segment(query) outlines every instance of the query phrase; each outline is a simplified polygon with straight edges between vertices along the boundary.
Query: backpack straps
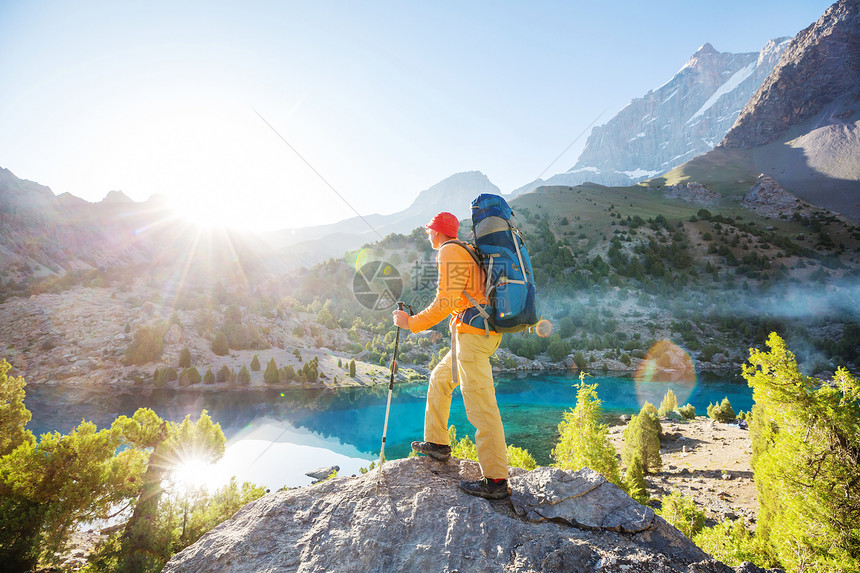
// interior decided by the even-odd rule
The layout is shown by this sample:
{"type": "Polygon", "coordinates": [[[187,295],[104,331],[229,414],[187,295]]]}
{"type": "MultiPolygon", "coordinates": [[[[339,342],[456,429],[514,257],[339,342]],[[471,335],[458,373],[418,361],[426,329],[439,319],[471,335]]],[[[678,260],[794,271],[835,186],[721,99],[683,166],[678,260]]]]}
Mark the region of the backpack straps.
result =
{"type": "MultiPolygon", "coordinates": [[[[463,294],[469,301],[480,316],[484,317],[484,325],[486,336],[489,336],[490,332],[489,324],[491,319],[490,315],[486,310],[484,306],[479,303],[463,289],[463,294]]],[[[451,243],[456,244],[464,248],[470,255],[478,267],[483,269],[483,264],[475,249],[469,244],[457,239],[452,239],[445,242],[442,246],[451,243]]],[[[494,258],[490,257],[489,268],[485,270],[486,275],[485,296],[489,291],[492,266],[494,258]]],[[[454,339],[452,335],[452,346],[454,343],[454,339]]],[[[459,316],[462,318],[462,311],[459,316]]],[[[455,382],[456,380],[456,372],[455,374],[455,382]]],[[[455,353],[454,358],[457,358],[455,353]]]]}

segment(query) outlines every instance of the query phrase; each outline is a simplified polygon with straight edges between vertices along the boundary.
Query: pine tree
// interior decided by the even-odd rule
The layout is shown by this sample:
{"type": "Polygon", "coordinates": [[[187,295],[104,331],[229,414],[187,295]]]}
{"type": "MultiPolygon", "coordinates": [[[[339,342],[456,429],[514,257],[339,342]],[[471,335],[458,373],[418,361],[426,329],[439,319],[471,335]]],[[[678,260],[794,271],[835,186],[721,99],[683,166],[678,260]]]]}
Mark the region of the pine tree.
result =
{"type": "Polygon", "coordinates": [[[274,359],[275,358],[271,358],[268,364],[264,373],[264,381],[269,384],[277,384],[279,381],[279,371],[274,359]]]}
{"type": "Polygon", "coordinates": [[[141,452],[131,450],[118,451],[121,445],[121,431],[115,427],[98,431],[94,424],[84,421],[65,436],[55,432],[41,435],[38,442],[26,426],[32,417],[24,404],[24,378],[6,376],[10,366],[5,360],[0,360],[0,557],[4,571],[24,571],[34,569],[40,560],[52,565],[54,553],[63,549],[67,541],[80,522],[105,516],[112,506],[121,504],[129,495],[129,485],[140,472],[141,452]]]}
{"type": "Polygon", "coordinates": [[[662,401],[658,410],[658,415],[661,417],[666,417],[669,413],[673,412],[678,408],[678,404],[677,399],[671,387],[667,392],[662,401]]]}
{"type": "MultiPolygon", "coordinates": [[[[647,474],[659,470],[662,466],[662,461],[660,456],[659,423],[654,412],[644,406],[638,415],[633,415],[623,433],[624,443],[622,451],[622,459],[625,466],[629,468],[637,457],[640,461],[643,472],[647,474]]],[[[645,404],[653,409],[653,405],[645,404]]]]}
{"type": "Polygon", "coordinates": [[[261,365],[257,354],[255,354],[252,359],[252,360],[250,364],[250,369],[252,372],[256,372],[260,371],[261,367],[261,365]]]}
{"type": "Polygon", "coordinates": [[[121,428],[124,439],[135,450],[149,452],[145,472],[140,483],[134,509],[120,537],[120,550],[118,571],[139,573],[161,570],[171,551],[160,546],[157,526],[158,508],[162,492],[162,483],[167,472],[190,452],[211,463],[223,456],[226,441],[219,425],[214,424],[204,409],[197,422],[192,422],[189,415],[179,424],[163,421],[150,409],[139,409],[132,418],[120,417],[113,424],[121,428]]]}
{"type": "Polygon", "coordinates": [[[743,375],[753,389],[754,408],[750,430],[753,446],[752,464],[760,508],[755,538],[771,544],[783,568],[792,571],[856,571],[860,562],[860,464],[860,383],[846,370],[840,367],[830,383],[800,374],[795,357],[778,335],[772,333],[766,343],[771,351],[751,350],[749,364],[743,366],[743,375]]]}
{"type": "Polygon", "coordinates": [[[201,376],[197,368],[193,367],[189,367],[182,371],[182,372],[179,376],[179,386],[186,386],[196,384],[201,382],[201,376]]]}
{"type": "Polygon", "coordinates": [[[249,385],[251,381],[251,376],[249,371],[246,365],[242,365],[242,366],[237,376],[237,380],[240,385],[245,386],[249,385]]]}
{"type": "Polygon", "coordinates": [[[7,373],[11,369],[11,365],[3,358],[0,362],[0,457],[9,453],[21,444],[34,442],[35,438],[32,433],[25,428],[31,419],[31,414],[24,404],[26,383],[23,377],[7,377],[7,373]]]}
{"type": "Polygon", "coordinates": [[[178,363],[179,368],[189,368],[191,365],[191,357],[190,350],[186,346],[181,352],[179,360],[179,365],[178,363]]]}
{"type": "Polygon", "coordinates": [[[208,368],[203,378],[204,383],[207,384],[214,384],[215,382],[215,376],[211,369],[212,368],[208,368]]]}
{"type": "Polygon", "coordinates": [[[563,420],[559,425],[560,438],[551,454],[558,468],[577,470],[587,467],[601,474],[609,481],[620,486],[621,480],[615,450],[608,441],[608,425],[600,423],[602,408],[596,390],[597,384],[587,385],[584,381],[585,373],[580,373],[576,406],[563,414],[563,420]]]}
{"type": "Polygon", "coordinates": [[[356,363],[354,359],[352,359],[349,364],[349,374],[351,378],[355,378],[356,374],[356,363]]]}
{"type": "Polygon", "coordinates": [[[627,492],[629,496],[641,504],[645,504],[649,498],[647,491],[647,482],[645,481],[641,458],[637,456],[635,456],[626,470],[624,481],[624,488],[627,492]]]}
{"type": "Polygon", "coordinates": [[[212,350],[216,355],[220,356],[224,356],[228,354],[229,350],[228,341],[226,335],[222,331],[216,332],[216,334],[212,343],[212,350]]]}

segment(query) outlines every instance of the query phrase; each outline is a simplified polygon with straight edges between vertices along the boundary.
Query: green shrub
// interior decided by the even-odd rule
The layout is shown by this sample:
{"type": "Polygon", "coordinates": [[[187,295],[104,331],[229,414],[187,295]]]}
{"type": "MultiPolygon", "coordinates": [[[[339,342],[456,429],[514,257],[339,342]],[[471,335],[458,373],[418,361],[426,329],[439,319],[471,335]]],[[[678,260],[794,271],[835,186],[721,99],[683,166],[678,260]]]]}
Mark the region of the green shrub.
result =
{"type": "Polygon", "coordinates": [[[258,355],[256,354],[255,353],[250,363],[250,369],[252,372],[256,372],[260,371],[261,367],[261,366],[258,355]]]}
{"type": "Polygon", "coordinates": [[[246,365],[242,365],[237,377],[237,381],[240,385],[245,386],[249,385],[251,381],[251,376],[249,371],[246,365]]]}
{"type": "Polygon", "coordinates": [[[552,451],[551,455],[557,467],[576,471],[583,468],[588,467],[604,476],[608,481],[620,486],[622,482],[614,448],[608,441],[608,425],[601,423],[602,406],[596,392],[597,384],[588,385],[584,383],[584,371],[580,376],[575,407],[564,412],[562,421],[559,425],[559,439],[552,451]]]}
{"type": "Polygon", "coordinates": [[[772,549],[765,543],[755,537],[747,528],[743,519],[731,521],[724,521],[712,527],[704,528],[692,538],[697,546],[715,559],[732,567],[736,567],[744,562],[751,562],[760,567],[773,568],[779,565],[774,558],[772,549]]]}
{"type": "Polygon", "coordinates": [[[511,445],[507,445],[507,451],[508,465],[512,467],[517,467],[525,470],[530,471],[536,468],[537,464],[535,460],[527,450],[511,445]]]}
{"type": "Polygon", "coordinates": [[[125,352],[125,364],[130,366],[133,365],[140,365],[156,361],[161,357],[163,350],[163,338],[167,328],[167,324],[161,323],[154,326],[141,326],[136,329],[133,340],[125,352]]]}
{"type": "Polygon", "coordinates": [[[678,408],[678,404],[677,399],[672,389],[669,389],[661,402],[658,412],[659,417],[664,417],[678,408]]]}
{"type": "Polygon", "coordinates": [[[647,484],[644,477],[641,458],[635,456],[628,467],[626,471],[623,485],[625,490],[630,497],[641,504],[645,504],[649,498],[647,491],[647,484]]]}
{"type": "Polygon", "coordinates": [[[179,376],[179,386],[186,386],[195,384],[200,383],[202,379],[199,372],[196,368],[193,367],[189,368],[185,368],[179,376]]]}
{"type": "Polygon", "coordinates": [[[860,385],[856,377],[843,368],[838,369],[831,381],[805,376],[799,370],[796,359],[779,336],[772,332],[767,342],[770,352],[751,350],[749,364],[743,366],[743,375],[753,389],[754,404],[750,432],[753,453],[752,464],[759,505],[755,536],[772,546],[781,567],[787,571],[857,571],[860,556],[860,530],[857,526],[860,513],[860,498],[857,494],[860,477],[860,385]]]}
{"type": "Polygon", "coordinates": [[[698,508],[692,498],[683,495],[676,491],[674,491],[662,499],[662,508],[655,512],[662,517],[671,525],[675,527],[679,530],[687,537],[691,539],[702,530],[705,520],[705,515],[703,511],[698,508]]]}
{"type": "Polygon", "coordinates": [[[214,339],[211,346],[212,350],[216,355],[220,356],[224,356],[229,353],[229,349],[227,337],[224,333],[219,331],[215,335],[214,339]]]}
{"type": "Polygon", "coordinates": [[[574,355],[574,362],[578,369],[582,372],[587,367],[587,363],[585,357],[581,351],[577,351],[574,355]]]}
{"type": "Polygon", "coordinates": [[[727,397],[725,397],[719,406],[712,403],[707,407],[707,416],[718,422],[727,423],[734,421],[736,419],[736,415],[727,397]]]}
{"type": "Polygon", "coordinates": [[[684,406],[679,408],[678,410],[682,417],[686,420],[690,420],[695,419],[696,415],[696,411],[694,406],[688,403],[684,406]]]}
{"type": "MultiPolygon", "coordinates": [[[[452,456],[457,458],[478,461],[477,447],[467,435],[458,441],[456,437],[456,429],[453,425],[448,428],[449,441],[452,456]]],[[[508,444],[507,449],[508,466],[512,467],[516,467],[531,471],[537,467],[537,463],[527,450],[508,444]]]]}

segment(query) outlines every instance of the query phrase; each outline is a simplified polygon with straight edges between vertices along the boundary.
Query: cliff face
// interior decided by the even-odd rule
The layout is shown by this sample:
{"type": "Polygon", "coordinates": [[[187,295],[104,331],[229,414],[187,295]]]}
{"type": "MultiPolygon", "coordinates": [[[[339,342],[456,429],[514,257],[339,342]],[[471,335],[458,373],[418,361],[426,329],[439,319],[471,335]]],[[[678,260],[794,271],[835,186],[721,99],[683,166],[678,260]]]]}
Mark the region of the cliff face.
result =
{"type": "Polygon", "coordinates": [[[734,125],[719,145],[719,149],[740,150],[747,154],[756,170],[773,178],[782,188],[811,203],[840,213],[854,220],[860,220],[860,91],[860,0],[842,0],[829,8],[815,24],[802,31],[792,40],[774,69],[747,104],[734,125]]]}
{"type": "Polygon", "coordinates": [[[631,102],[606,124],[594,128],[576,164],[567,173],[557,174],[544,182],[538,181],[516,191],[518,193],[529,191],[540,185],[576,185],[587,181],[607,185],[628,185],[665,172],[713,148],[732,126],[744,105],[771,71],[788,43],[787,37],[768,41],[760,52],[738,53],[719,52],[709,44],[703,45],[686,63],[673,78],[662,86],[631,102]]]}
{"type": "Polygon", "coordinates": [[[456,485],[460,479],[476,479],[480,473],[476,463],[454,459],[442,463],[424,458],[408,458],[385,463],[381,486],[377,492],[377,470],[356,478],[336,478],[314,486],[270,494],[246,506],[232,518],[177,555],[165,566],[164,573],[231,573],[265,571],[336,571],[342,572],[445,571],[525,571],[680,572],[732,572],[728,567],[711,559],[675,529],[588,468],[575,473],[544,467],[528,473],[517,469],[510,481],[513,493],[509,500],[491,502],[462,493],[456,485]]]}
{"type": "Polygon", "coordinates": [[[719,145],[726,147],[751,148],[764,145],[773,141],[790,128],[828,109],[828,117],[825,121],[831,124],[843,123],[850,116],[857,116],[860,97],[860,2],[856,0],[842,0],[829,8],[817,22],[799,33],[790,43],[778,63],[743,109],[734,125],[719,145]]]}

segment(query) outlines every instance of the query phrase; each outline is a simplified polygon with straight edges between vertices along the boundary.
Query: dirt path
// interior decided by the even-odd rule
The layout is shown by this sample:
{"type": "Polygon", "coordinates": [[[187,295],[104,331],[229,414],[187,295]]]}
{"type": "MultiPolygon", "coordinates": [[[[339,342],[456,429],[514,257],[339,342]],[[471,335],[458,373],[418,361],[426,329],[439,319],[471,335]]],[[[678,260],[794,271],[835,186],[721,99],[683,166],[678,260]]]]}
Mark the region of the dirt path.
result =
{"type": "MultiPolygon", "coordinates": [[[[752,478],[751,461],[752,448],[748,430],[742,429],[736,425],[717,423],[706,417],[698,417],[690,422],[678,422],[662,421],[663,437],[661,441],[662,472],[646,477],[651,498],[659,498],[675,490],[693,499],[706,513],[709,523],[744,517],[748,525],[754,525],[758,509],[755,486],[752,478]]],[[[623,443],[623,426],[610,427],[610,439],[620,454],[623,443]]]]}

